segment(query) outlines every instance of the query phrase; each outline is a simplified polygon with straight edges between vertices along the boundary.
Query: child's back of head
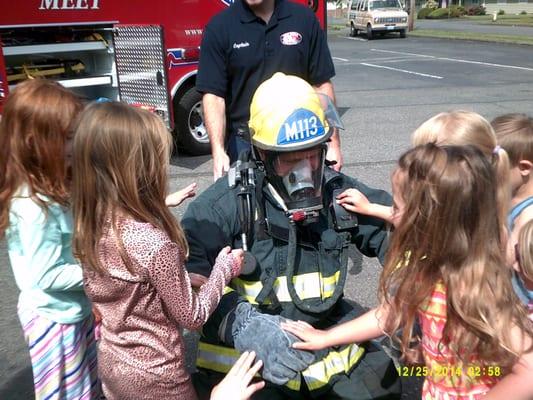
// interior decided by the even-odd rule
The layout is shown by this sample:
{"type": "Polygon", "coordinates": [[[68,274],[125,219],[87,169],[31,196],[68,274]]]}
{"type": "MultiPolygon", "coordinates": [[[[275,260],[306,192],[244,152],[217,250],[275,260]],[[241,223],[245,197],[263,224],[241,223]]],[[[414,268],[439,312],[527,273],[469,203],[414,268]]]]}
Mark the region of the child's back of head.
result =
{"type": "Polygon", "coordinates": [[[74,142],[73,183],[72,196],[75,221],[75,233],[74,246],[80,259],[97,270],[101,268],[97,255],[97,245],[110,218],[114,228],[118,219],[124,217],[134,219],[140,222],[148,222],[166,232],[171,240],[179,244],[186,255],[188,247],[183,231],[165,204],[167,186],[169,161],[172,148],[172,137],[159,117],[145,110],[132,107],[124,103],[109,102],[89,105],[82,114],[76,130],[74,142]]]}
{"type": "Polygon", "coordinates": [[[33,200],[44,208],[48,207],[42,196],[61,205],[67,205],[69,200],[67,157],[66,146],[72,134],[72,123],[83,107],[82,102],[76,95],[55,82],[43,79],[35,79],[20,83],[9,95],[5,104],[0,122],[0,238],[7,227],[9,203],[13,195],[22,185],[26,185],[33,200]]]}
{"type": "MultiPolygon", "coordinates": [[[[456,110],[457,111],[444,112],[437,114],[426,121],[412,134],[412,142],[413,146],[424,145],[422,144],[433,143],[440,146],[444,145],[461,146],[471,145],[479,149],[496,167],[497,194],[499,202],[507,204],[509,201],[510,192],[509,187],[509,161],[506,152],[497,147],[497,139],[494,131],[489,122],[481,115],[472,111],[456,110]]],[[[500,209],[501,214],[499,218],[504,218],[508,209],[500,209]]]]}
{"type": "Polygon", "coordinates": [[[495,134],[489,122],[483,117],[475,112],[459,110],[448,112],[442,112],[432,117],[420,125],[415,131],[412,136],[412,145],[416,146],[428,143],[434,143],[438,145],[454,145],[459,146],[468,145],[472,145],[477,147],[487,156],[491,155],[497,143],[495,134]]]}
{"type": "Polygon", "coordinates": [[[499,145],[505,149],[508,154],[511,166],[517,165],[520,160],[526,160],[533,163],[533,119],[525,114],[513,113],[499,116],[492,120],[491,124],[495,132],[499,145]]]}

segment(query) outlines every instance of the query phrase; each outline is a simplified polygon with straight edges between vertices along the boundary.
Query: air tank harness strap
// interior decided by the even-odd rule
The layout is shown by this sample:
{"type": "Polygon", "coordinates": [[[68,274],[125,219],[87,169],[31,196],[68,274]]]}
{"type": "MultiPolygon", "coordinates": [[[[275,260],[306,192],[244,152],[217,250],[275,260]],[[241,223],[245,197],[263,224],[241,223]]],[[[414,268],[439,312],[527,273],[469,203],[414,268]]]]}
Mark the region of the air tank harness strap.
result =
{"type": "MultiPolygon", "coordinates": [[[[348,253],[347,248],[349,244],[349,234],[345,232],[339,234],[343,240],[341,252],[340,269],[340,275],[332,295],[319,305],[312,305],[303,301],[298,295],[295,289],[293,279],[295,272],[295,268],[297,237],[297,226],[292,220],[289,225],[289,238],[287,264],[287,285],[288,291],[295,306],[300,310],[307,313],[321,313],[331,308],[339,299],[342,296],[347,276],[348,253]]],[[[322,271],[321,260],[319,263],[320,274],[322,271]]]]}

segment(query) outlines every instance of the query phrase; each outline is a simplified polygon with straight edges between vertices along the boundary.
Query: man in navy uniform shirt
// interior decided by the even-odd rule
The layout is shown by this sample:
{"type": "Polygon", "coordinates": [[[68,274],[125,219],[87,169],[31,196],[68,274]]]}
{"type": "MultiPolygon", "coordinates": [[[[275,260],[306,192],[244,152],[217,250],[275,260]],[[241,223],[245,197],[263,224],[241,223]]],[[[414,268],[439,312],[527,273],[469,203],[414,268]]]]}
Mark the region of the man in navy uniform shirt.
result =
{"type": "MultiPolygon", "coordinates": [[[[201,46],[200,63],[196,84],[197,90],[203,94],[203,107],[204,119],[211,144],[215,180],[228,171],[230,163],[235,161],[241,151],[250,147],[248,137],[241,135],[241,127],[247,126],[252,95],[260,84],[277,72],[299,76],[309,82],[319,92],[326,94],[334,101],[335,97],[331,79],[335,73],[325,34],[312,10],[287,0],[236,0],[232,6],[213,17],[205,29],[201,46]]],[[[327,157],[328,161],[335,161],[333,168],[340,171],[342,164],[339,135],[336,130],[330,141],[327,157]]]]}

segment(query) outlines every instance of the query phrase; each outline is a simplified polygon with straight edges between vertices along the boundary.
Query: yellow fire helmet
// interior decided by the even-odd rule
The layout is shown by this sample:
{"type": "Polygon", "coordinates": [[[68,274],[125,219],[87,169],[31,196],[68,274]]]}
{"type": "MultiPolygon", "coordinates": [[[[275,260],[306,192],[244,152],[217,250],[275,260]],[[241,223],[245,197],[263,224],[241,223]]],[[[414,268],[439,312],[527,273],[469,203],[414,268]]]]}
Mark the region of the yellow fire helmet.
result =
{"type": "Polygon", "coordinates": [[[328,96],[318,94],[311,85],[299,77],[288,75],[278,72],[259,86],[253,96],[250,108],[250,119],[249,124],[251,140],[254,146],[263,150],[279,152],[301,150],[315,146],[328,140],[333,131],[332,126],[343,127],[337,112],[328,96]]]}

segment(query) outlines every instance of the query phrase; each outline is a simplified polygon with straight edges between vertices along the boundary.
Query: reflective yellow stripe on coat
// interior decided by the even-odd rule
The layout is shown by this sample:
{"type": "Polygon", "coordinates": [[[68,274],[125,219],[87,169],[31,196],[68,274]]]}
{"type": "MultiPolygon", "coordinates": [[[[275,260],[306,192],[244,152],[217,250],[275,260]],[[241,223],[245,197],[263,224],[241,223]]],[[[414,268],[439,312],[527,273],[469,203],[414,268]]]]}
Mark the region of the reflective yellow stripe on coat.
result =
{"type": "MultiPolygon", "coordinates": [[[[321,360],[311,365],[305,370],[300,373],[310,390],[317,390],[329,383],[332,377],[341,373],[348,373],[358,362],[364,353],[364,348],[360,347],[355,344],[351,344],[338,351],[332,350],[321,360]]],[[[226,374],[237,360],[240,354],[237,350],[228,347],[209,344],[200,341],[198,346],[197,367],[211,370],[226,374]]],[[[292,390],[296,391],[300,390],[301,383],[300,374],[296,379],[290,380],[285,386],[292,390]]]]}
{"type": "MultiPolygon", "coordinates": [[[[293,283],[297,294],[302,300],[316,298],[326,299],[332,296],[339,278],[341,272],[337,272],[333,275],[326,277],[317,272],[301,274],[293,277],[293,283]]],[[[258,304],[255,300],[263,287],[262,283],[257,281],[247,281],[240,278],[236,278],[231,281],[230,286],[246,299],[250,304],[258,304]]],[[[292,302],[288,289],[286,276],[279,276],[272,287],[277,296],[278,301],[283,302],[292,302]]],[[[266,299],[264,304],[269,304],[271,299],[266,299]]]]}

